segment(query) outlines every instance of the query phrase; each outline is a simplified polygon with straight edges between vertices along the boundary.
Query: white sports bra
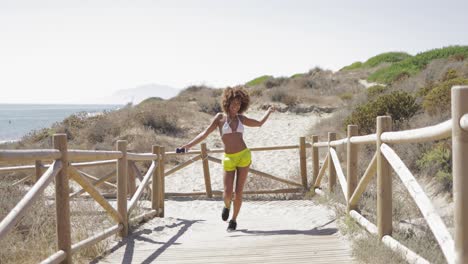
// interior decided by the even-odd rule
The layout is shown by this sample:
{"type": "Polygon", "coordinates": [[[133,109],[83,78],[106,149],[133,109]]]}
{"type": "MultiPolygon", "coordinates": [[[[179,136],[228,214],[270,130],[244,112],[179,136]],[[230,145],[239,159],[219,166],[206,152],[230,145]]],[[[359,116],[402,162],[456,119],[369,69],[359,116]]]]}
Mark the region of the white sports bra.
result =
{"type": "MultiPolygon", "coordinates": [[[[228,122],[228,117],[226,117],[226,120],[221,130],[221,136],[223,136],[223,135],[237,132],[238,133],[243,133],[244,131],[244,127],[242,123],[239,118],[239,116],[237,116],[238,121],[238,125],[237,126],[236,131],[232,131],[232,129],[230,126],[230,122],[228,122]]],[[[231,121],[232,123],[232,120],[231,121]]]]}

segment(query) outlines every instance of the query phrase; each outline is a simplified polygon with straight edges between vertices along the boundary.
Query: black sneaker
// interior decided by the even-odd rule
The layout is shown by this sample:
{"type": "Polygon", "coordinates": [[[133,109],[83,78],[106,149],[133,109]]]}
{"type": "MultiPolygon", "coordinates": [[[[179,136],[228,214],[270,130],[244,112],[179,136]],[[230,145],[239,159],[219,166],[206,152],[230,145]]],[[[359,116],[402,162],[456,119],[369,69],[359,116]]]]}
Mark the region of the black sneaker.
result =
{"type": "Polygon", "coordinates": [[[237,226],[237,222],[233,220],[230,220],[227,230],[228,231],[235,231],[237,226]]]}
{"type": "Polygon", "coordinates": [[[230,209],[229,209],[225,207],[224,207],[222,211],[222,220],[224,221],[228,221],[226,220],[230,217],[229,216],[230,209]]]}

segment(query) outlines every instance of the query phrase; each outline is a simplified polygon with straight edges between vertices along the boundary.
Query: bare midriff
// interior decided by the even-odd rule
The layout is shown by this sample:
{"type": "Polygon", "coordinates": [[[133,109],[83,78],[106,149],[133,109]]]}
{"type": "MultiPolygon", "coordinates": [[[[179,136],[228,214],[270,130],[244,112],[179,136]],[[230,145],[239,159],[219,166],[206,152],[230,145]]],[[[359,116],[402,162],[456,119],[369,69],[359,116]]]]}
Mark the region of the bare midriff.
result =
{"type": "Polygon", "coordinates": [[[232,133],[226,134],[222,136],[222,140],[224,144],[224,150],[226,154],[232,154],[237,153],[243,150],[247,147],[243,139],[243,134],[241,133],[236,132],[232,133]]]}

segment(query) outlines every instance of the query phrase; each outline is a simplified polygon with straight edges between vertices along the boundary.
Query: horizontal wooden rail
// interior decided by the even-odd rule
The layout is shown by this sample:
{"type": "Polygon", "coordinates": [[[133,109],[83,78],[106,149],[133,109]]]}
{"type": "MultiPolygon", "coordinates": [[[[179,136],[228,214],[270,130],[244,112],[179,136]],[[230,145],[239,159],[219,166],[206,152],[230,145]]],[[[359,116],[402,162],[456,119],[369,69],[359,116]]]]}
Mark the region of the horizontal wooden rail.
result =
{"type": "Polygon", "coordinates": [[[176,156],[193,155],[199,155],[201,154],[201,150],[192,150],[194,151],[190,151],[182,153],[177,153],[173,151],[171,152],[165,152],[166,159],[167,157],[176,156]]]}
{"type": "Polygon", "coordinates": [[[401,131],[390,132],[386,132],[382,133],[381,138],[384,143],[417,143],[422,142],[433,141],[452,137],[451,136],[452,130],[452,120],[448,120],[444,122],[433,126],[421,128],[401,131]]]}
{"type": "Polygon", "coordinates": [[[373,144],[375,143],[377,139],[376,134],[368,134],[370,135],[360,136],[352,137],[350,138],[350,142],[354,144],[373,144]]]}
{"type": "Polygon", "coordinates": [[[80,162],[72,163],[70,164],[76,168],[91,167],[105,165],[115,165],[117,161],[116,159],[112,159],[110,160],[93,161],[89,162],[80,162]]]}
{"type": "MultiPolygon", "coordinates": [[[[286,188],[284,189],[265,190],[251,191],[245,191],[244,190],[243,195],[253,195],[268,194],[272,194],[293,193],[300,193],[304,191],[304,189],[302,188],[286,188]]],[[[196,196],[202,196],[206,195],[206,192],[200,192],[180,193],[172,192],[170,193],[166,193],[167,198],[168,197],[177,197],[196,196]]],[[[213,195],[219,196],[223,195],[223,191],[218,190],[214,190],[212,191],[213,195]]]]}
{"type": "Polygon", "coordinates": [[[16,171],[31,170],[35,170],[36,166],[34,165],[27,165],[23,166],[19,166],[9,167],[4,167],[0,168],[0,173],[12,172],[16,171]]]}
{"type": "Polygon", "coordinates": [[[395,171],[416,203],[422,214],[426,220],[440,246],[449,264],[450,263],[455,263],[455,253],[454,242],[444,223],[433,206],[431,202],[412,174],[396,153],[387,144],[382,144],[381,149],[382,154],[383,154],[395,171]]]}
{"type": "Polygon", "coordinates": [[[62,250],[59,250],[50,256],[46,259],[40,262],[40,264],[56,264],[60,263],[66,259],[66,252],[62,250]]]}
{"type": "Polygon", "coordinates": [[[330,148],[330,153],[337,176],[340,183],[341,188],[343,192],[345,200],[347,200],[348,195],[347,194],[347,184],[345,176],[344,176],[342,168],[336,152],[333,148],[330,148]]]}
{"type": "Polygon", "coordinates": [[[335,147],[339,146],[346,145],[348,141],[348,138],[343,138],[343,139],[332,141],[330,142],[330,146],[335,147]]]}
{"type": "Polygon", "coordinates": [[[320,148],[327,147],[329,146],[329,142],[317,142],[312,144],[314,145],[312,146],[320,148]]]}
{"type": "Polygon", "coordinates": [[[142,181],[138,187],[138,188],[128,204],[127,208],[127,212],[130,213],[136,205],[137,202],[140,198],[142,194],[145,187],[149,184],[150,180],[153,175],[154,171],[157,167],[155,161],[153,161],[142,181]]]}
{"type": "Polygon", "coordinates": [[[157,215],[158,215],[158,211],[156,210],[151,210],[148,212],[146,212],[138,216],[134,217],[130,219],[129,218],[129,222],[134,223],[138,223],[145,219],[152,218],[157,215]]]}
{"type": "Polygon", "coordinates": [[[84,150],[68,150],[68,159],[71,161],[94,161],[103,160],[118,159],[122,157],[123,156],[122,152],[118,151],[106,151],[84,150]]]}
{"type": "Polygon", "coordinates": [[[127,160],[136,161],[152,161],[158,159],[158,158],[157,154],[147,153],[133,153],[127,152],[127,160]]]}
{"type": "MultiPolygon", "coordinates": [[[[277,177],[274,176],[267,173],[256,170],[252,168],[250,168],[249,171],[251,173],[264,177],[274,180],[291,185],[298,187],[302,187],[302,183],[298,183],[288,180],[277,177]]],[[[216,163],[222,164],[222,161],[219,159],[215,158],[211,156],[208,156],[208,160],[209,160],[216,163]]]]}
{"type": "Polygon", "coordinates": [[[42,150],[0,150],[0,161],[17,162],[31,161],[40,160],[53,160],[60,159],[61,155],[60,151],[53,149],[46,149],[42,150]]]}
{"type": "Polygon", "coordinates": [[[4,238],[6,235],[15,225],[22,217],[26,212],[26,211],[37,199],[42,193],[47,186],[54,178],[60,171],[62,167],[62,163],[59,161],[54,161],[53,166],[50,167],[40,178],[17,204],[0,223],[0,240],[4,238]]]}
{"type": "Polygon", "coordinates": [[[97,234],[79,242],[72,245],[71,248],[71,253],[74,254],[78,252],[79,250],[95,244],[117,233],[124,228],[122,224],[117,224],[97,234]]]}
{"type": "Polygon", "coordinates": [[[466,114],[462,116],[460,120],[460,126],[463,130],[468,131],[468,114],[466,114]]]}

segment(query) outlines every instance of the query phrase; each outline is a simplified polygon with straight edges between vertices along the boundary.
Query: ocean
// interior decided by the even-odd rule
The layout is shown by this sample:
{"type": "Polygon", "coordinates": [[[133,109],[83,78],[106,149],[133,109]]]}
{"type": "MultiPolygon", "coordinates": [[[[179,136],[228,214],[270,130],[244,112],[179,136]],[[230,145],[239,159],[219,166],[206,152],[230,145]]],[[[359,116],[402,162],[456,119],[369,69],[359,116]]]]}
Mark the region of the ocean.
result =
{"type": "Polygon", "coordinates": [[[85,112],[92,116],[106,111],[115,110],[123,106],[121,105],[82,105],[60,104],[0,104],[0,143],[20,140],[25,135],[34,130],[49,127],[56,122],[64,120],[67,117],[73,114],[81,112],[85,112]]]}

